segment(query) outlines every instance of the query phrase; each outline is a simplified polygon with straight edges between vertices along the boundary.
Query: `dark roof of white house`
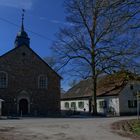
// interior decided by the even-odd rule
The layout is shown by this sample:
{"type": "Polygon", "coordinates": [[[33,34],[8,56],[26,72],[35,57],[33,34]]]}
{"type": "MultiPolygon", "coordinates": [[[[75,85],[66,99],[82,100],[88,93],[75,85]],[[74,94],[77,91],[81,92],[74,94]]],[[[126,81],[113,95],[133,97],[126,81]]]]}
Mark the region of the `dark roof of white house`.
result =
{"type": "MultiPolygon", "coordinates": [[[[123,71],[110,75],[108,75],[104,76],[98,80],[97,85],[97,95],[98,97],[103,96],[115,96],[119,95],[119,94],[126,85],[130,80],[136,80],[136,75],[129,72],[121,72],[123,71]]],[[[61,95],[61,99],[63,100],[66,99],[83,98],[87,97],[91,97],[93,93],[93,83],[91,78],[84,80],[80,81],[80,82],[70,89],[64,94],[61,95]]],[[[137,79],[138,81],[138,78],[137,79]]]]}

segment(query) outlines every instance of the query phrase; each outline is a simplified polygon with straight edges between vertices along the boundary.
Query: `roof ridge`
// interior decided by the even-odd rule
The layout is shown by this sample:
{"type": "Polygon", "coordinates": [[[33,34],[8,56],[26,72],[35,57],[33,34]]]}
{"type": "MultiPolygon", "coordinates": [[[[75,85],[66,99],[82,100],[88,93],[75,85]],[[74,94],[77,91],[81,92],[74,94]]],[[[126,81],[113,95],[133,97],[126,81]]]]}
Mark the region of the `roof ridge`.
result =
{"type": "MultiPolygon", "coordinates": [[[[41,61],[45,64],[55,73],[57,74],[55,75],[58,75],[62,80],[62,77],[54,70],[41,58],[42,57],[38,55],[32,48],[25,45],[22,45],[27,48],[35,54],[41,61]]],[[[10,53],[11,53],[17,49],[20,49],[20,47],[16,47],[12,49],[0,56],[0,59],[4,57],[10,53]]]]}

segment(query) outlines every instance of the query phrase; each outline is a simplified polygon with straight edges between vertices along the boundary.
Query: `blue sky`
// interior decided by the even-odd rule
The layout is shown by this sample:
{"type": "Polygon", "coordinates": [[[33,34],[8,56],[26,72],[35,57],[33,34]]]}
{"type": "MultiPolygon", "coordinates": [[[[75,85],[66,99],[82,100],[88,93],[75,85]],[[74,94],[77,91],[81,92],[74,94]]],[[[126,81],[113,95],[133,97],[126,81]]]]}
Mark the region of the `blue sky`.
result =
{"type": "MultiPolygon", "coordinates": [[[[47,56],[51,56],[51,52],[50,47],[52,43],[53,40],[55,40],[55,33],[58,32],[59,28],[66,24],[64,18],[65,20],[65,15],[64,11],[63,2],[65,0],[0,0],[0,55],[1,55],[15,47],[14,46],[14,42],[16,35],[20,28],[21,22],[21,9],[23,8],[26,10],[25,15],[25,23],[24,21],[25,28],[31,40],[31,48],[43,58],[43,57],[47,56]],[[42,38],[28,31],[28,29],[39,34],[40,34],[46,38],[42,38]],[[20,27],[17,27],[13,25],[3,21],[3,19],[7,20],[13,23],[18,25],[20,27]]],[[[63,86],[64,90],[65,89],[69,88],[62,82],[63,86]]]]}

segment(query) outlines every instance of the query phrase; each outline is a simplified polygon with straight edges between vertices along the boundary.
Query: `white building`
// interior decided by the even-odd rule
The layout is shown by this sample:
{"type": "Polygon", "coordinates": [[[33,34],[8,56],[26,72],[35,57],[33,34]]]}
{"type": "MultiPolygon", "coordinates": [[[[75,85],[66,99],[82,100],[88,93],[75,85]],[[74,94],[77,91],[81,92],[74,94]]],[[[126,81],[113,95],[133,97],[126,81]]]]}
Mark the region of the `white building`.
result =
{"type": "Polygon", "coordinates": [[[3,100],[1,98],[0,100],[0,117],[2,114],[1,115],[2,110],[2,104],[3,100]]]}
{"type": "MultiPolygon", "coordinates": [[[[115,74],[103,77],[98,81],[97,92],[97,110],[99,114],[106,115],[113,115],[117,116],[122,115],[136,114],[137,110],[137,104],[136,93],[140,91],[140,81],[133,76],[132,73],[120,72],[115,74]]],[[[78,112],[92,112],[91,102],[92,92],[92,81],[91,79],[87,79],[82,81],[70,89],[67,93],[62,95],[61,100],[61,109],[62,111],[66,111],[70,110],[78,112]]]]}

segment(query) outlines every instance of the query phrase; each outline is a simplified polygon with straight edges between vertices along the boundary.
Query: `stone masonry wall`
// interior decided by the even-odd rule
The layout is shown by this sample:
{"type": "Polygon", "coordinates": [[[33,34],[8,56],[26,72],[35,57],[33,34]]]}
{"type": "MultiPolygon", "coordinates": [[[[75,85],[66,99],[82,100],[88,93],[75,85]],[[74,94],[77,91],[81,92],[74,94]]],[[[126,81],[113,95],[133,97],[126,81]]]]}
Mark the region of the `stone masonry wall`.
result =
{"type": "Polygon", "coordinates": [[[8,76],[8,87],[5,89],[0,89],[0,98],[1,98],[5,101],[3,107],[3,114],[6,115],[15,115],[19,113],[18,111],[19,101],[18,103],[19,98],[28,98],[29,102],[29,106],[30,110],[29,114],[34,115],[40,115],[57,114],[60,110],[60,77],[46,64],[29,48],[25,46],[21,46],[21,47],[14,49],[8,53],[0,57],[0,71],[2,71],[7,72],[8,76]],[[38,86],[38,79],[39,75],[47,75],[48,79],[48,85],[47,89],[39,89],[38,86]]]}

